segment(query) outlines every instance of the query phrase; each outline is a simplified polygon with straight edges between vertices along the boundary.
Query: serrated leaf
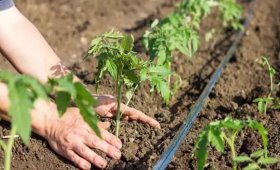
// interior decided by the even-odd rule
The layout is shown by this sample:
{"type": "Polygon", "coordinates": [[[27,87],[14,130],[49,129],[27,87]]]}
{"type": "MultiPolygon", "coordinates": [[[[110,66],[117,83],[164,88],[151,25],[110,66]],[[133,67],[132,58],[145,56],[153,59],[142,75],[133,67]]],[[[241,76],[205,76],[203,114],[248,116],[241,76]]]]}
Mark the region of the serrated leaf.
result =
{"type": "Polygon", "coordinates": [[[109,59],[106,61],[106,65],[104,69],[107,69],[111,75],[114,80],[118,79],[117,78],[118,71],[118,67],[115,62],[116,61],[110,60],[109,59]]]}
{"type": "Polygon", "coordinates": [[[220,152],[224,152],[224,143],[222,138],[221,137],[221,131],[218,130],[214,128],[210,128],[209,133],[208,131],[209,135],[208,133],[209,137],[209,140],[214,147],[220,152]]]}
{"type": "Polygon", "coordinates": [[[132,35],[128,35],[124,36],[124,37],[121,41],[121,46],[123,49],[123,50],[127,52],[132,50],[133,46],[133,44],[134,40],[132,35]]]}
{"type": "Polygon", "coordinates": [[[61,92],[57,92],[55,102],[56,103],[59,115],[60,116],[62,116],[65,112],[67,108],[70,104],[71,100],[71,95],[69,93],[62,91],[61,92]]]}
{"type": "Polygon", "coordinates": [[[259,158],[257,162],[260,164],[265,165],[269,165],[274,164],[278,162],[278,159],[277,158],[269,157],[264,158],[266,157],[263,157],[259,158]]]}

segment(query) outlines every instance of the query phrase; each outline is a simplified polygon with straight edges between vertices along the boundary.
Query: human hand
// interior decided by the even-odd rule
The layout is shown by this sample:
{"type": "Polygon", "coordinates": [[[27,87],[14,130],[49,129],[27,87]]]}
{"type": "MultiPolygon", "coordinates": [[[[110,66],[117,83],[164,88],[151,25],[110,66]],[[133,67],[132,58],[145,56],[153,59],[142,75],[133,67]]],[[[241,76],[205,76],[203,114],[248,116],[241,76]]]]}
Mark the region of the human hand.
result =
{"type": "Polygon", "coordinates": [[[121,155],[120,149],[122,145],[121,141],[116,137],[108,132],[106,129],[110,126],[110,122],[103,122],[99,124],[102,139],[99,138],[83,120],[77,108],[68,108],[62,117],[50,122],[45,138],[47,139],[50,145],[57,153],[66,158],[70,160],[81,169],[90,169],[92,164],[100,168],[105,168],[107,164],[106,160],[94,152],[92,148],[98,149],[102,151],[111,157],[115,159],[120,159],[121,155]]]}
{"type": "MultiPolygon", "coordinates": [[[[107,117],[114,117],[116,112],[117,112],[117,105],[116,101],[114,97],[109,95],[103,95],[101,96],[95,96],[98,102],[97,107],[96,105],[95,110],[100,116],[107,117]]],[[[144,123],[146,123],[152,126],[153,127],[160,128],[160,124],[154,119],[146,115],[142,112],[133,108],[127,106],[123,104],[121,104],[121,111],[123,114],[123,116],[124,120],[130,120],[128,119],[140,121],[144,123]]]]}

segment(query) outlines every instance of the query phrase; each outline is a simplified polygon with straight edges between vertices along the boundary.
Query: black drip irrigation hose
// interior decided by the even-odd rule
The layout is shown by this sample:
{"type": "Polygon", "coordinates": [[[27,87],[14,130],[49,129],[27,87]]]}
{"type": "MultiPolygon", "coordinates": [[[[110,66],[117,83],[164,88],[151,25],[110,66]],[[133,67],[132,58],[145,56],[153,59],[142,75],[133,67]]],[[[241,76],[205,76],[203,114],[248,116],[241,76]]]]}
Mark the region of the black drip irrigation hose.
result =
{"type": "Polygon", "coordinates": [[[235,52],[240,42],[244,35],[245,31],[248,27],[250,22],[253,17],[254,9],[256,4],[256,0],[254,2],[253,8],[249,11],[248,15],[244,24],[244,30],[239,32],[235,40],[222,61],[221,62],[219,66],[211,77],[210,81],[204,89],[199,98],[184,121],[176,135],[171,142],[168,147],[161,156],[159,160],[158,160],[153,168],[153,170],[164,170],[168,165],[179,147],[186,135],[189,131],[193,123],[202,109],[206,100],[213,88],[216,82],[217,82],[221,75],[223,70],[235,52]]]}

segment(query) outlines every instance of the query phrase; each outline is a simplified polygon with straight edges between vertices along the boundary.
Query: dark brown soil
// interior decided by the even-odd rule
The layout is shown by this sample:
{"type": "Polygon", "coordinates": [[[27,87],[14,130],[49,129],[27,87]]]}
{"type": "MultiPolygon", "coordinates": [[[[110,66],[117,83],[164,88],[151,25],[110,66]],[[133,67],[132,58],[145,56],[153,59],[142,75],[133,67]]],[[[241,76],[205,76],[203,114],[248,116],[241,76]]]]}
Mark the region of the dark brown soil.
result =
{"type": "MultiPolygon", "coordinates": [[[[167,169],[196,169],[196,161],[192,153],[195,139],[202,128],[210,122],[229,116],[244,119],[249,116],[263,123],[268,130],[270,139],[269,150],[272,156],[280,157],[280,133],[279,129],[280,121],[279,110],[268,109],[268,115],[264,116],[258,113],[256,105],[252,102],[256,97],[267,94],[269,89],[269,78],[267,72],[255,60],[263,56],[268,56],[273,66],[280,72],[280,12],[278,8],[280,4],[279,0],[262,1],[258,0],[255,16],[239,48],[227,67],[218,83],[209,97],[206,105],[167,169]]],[[[90,38],[113,27],[117,29],[131,33],[138,37],[142,34],[147,24],[152,18],[164,16],[173,9],[175,2],[171,0],[123,0],[119,1],[109,0],[99,0],[91,1],[87,0],[73,1],[60,0],[56,1],[50,0],[46,1],[40,0],[24,0],[16,2],[21,11],[37,26],[66,64],[72,68],[88,85],[94,85],[92,78],[96,65],[96,61],[80,63],[81,58],[87,49],[90,38]]],[[[123,122],[122,127],[121,139],[123,143],[123,155],[121,160],[117,161],[108,159],[109,163],[108,169],[150,169],[158,159],[161,154],[168,145],[203,89],[231,43],[234,36],[229,29],[224,34],[218,35],[209,43],[204,42],[197,56],[190,60],[180,54],[174,53],[173,64],[174,69],[183,78],[183,84],[177,95],[173,99],[170,106],[163,105],[162,99],[156,94],[150,95],[148,84],[140,87],[131,103],[132,106],[155,118],[161,123],[162,129],[156,130],[146,125],[135,122],[123,122]]],[[[51,150],[46,141],[33,134],[29,148],[22,145],[21,141],[17,140],[13,152],[13,169],[76,169],[73,165],[66,160],[58,156],[51,150]]],[[[244,135],[240,136],[236,145],[239,153],[250,153],[261,146],[259,136],[251,131],[246,130],[244,135]]],[[[229,151],[221,154],[210,149],[209,169],[231,169],[229,151]]],[[[201,33],[202,35],[213,27],[218,28],[221,24],[217,19],[217,15],[215,12],[204,20],[201,33]]],[[[106,79],[101,87],[100,93],[113,94],[113,85],[110,80],[106,79]]],[[[0,59],[1,69],[12,69],[6,60],[0,59]]],[[[246,10],[252,5],[251,1],[240,0],[246,10]]],[[[1,132],[8,133],[8,123],[2,122],[1,132]]],[[[145,56],[144,50],[137,45],[135,49],[145,56]]],[[[280,163],[269,168],[274,169],[280,169],[280,163]]],[[[1,151],[0,160],[4,159],[1,151]]]]}

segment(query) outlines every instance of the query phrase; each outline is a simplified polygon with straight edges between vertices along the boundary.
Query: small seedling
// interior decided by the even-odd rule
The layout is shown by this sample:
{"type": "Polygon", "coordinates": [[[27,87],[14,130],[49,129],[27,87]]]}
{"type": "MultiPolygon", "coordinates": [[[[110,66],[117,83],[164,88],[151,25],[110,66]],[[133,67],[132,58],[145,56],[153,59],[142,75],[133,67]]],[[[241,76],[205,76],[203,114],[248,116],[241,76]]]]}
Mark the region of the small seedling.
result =
{"type": "Polygon", "coordinates": [[[96,76],[96,90],[97,90],[101,80],[106,73],[109,73],[115,82],[115,94],[117,97],[117,102],[116,125],[116,136],[119,136],[120,120],[122,115],[120,110],[122,94],[122,88],[124,85],[128,88],[128,92],[129,96],[132,96],[135,89],[141,81],[146,72],[148,72],[148,64],[139,58],[136,53],[132,51],[134,41],[132,35],[123,35],[122,33],[118,32],[111,31],[100,36],[94,39],[91,43],[90,48],[86,57],[87,58],[91,55],[96,56],[98,60],[98,64],[96,76]]]}
{"type": "Polygon", "coordinates": [[[226,27],[230,26],[235,30],[242,30],[244,29],[242,24],[240,22],[242,14],[242,10],[241,6],[236,3],[236,0],[218,0],[219,2],[219,8],[223,21],[223,25],[226,27]]]}
{"type": "Polygon", "coordinates": [[[209,145],[213,146],[216,150],[220,152],[224,152],[226,145],[230,149],[232,161],[231,159],[233,170],[237,170],[237,166],[239,162],[249,162],[247,168],[257,165],[259,167],[263,165],[275,164],[278,160],[275,158],[268,156],[268,133],[264,126],[256,121],[249,119],[245,121],[239,120],[235,120],[228,117],[223,120],[210,123],[199,135],[196,141],[196,145],[194,151],[197,158],[198,168],[199,170],[203,170],[208,156],[207,149],[209,145]],[[236,149],[234,144],[236,140],[237,136],[242,130],[245,127],[247,127],[257,131],[260,135],[262,139],[263,149],[260,151],[255,152],[251,154],[251,157],[245,156],[237,156],[236,149]],[[253,161],[257,158],[257,162],[253,161]]]}
{"type": "Polygon", "coordinates": [[[247,165],[243,168],[241,169],[245,170],[262,170],[263,168],[261,167],[266,166],[267,166],[275,164],[278,162],[278,159],[273,157],[266,157],[264,148],[263,149],[253,152],[250,156],[246,155],[243,155],[235,157],[234,161],[238,163],[238,164],[242,164],[240,163],[247,165]]]}
{"type": "MultiPolygon", "coordinates": [[[[170,92],[169,96],[176,93],[176,91],[179,87],[174,84],[180,85],[180,77],[174,76],[177,81],[173,84],[171,84],[172,75],[178,75],[171,70],[172,54],[174,51],[178,51],[190,58],[198,51],[200,44],[199,30],[202,19],[210,13],[210,9],[215,6],[219,6],[220,12],[222,16],[225,26],[231,26],[236,29],[242,28],[239,22],[241,15],[241,8],[236,4],[235,0],[217,0],[219,1],[211,0],[185,0],[179,4],[177,9],[172,13],[162,20],[156,20],[151,24],[151,28],[146,31],[143,37],[143,43],[146,49],[148,50],[151,61],[155,62],[157,66],[162,66],[166,68],[171,74],[163,80],[167,82],[170,92]]],[[[207,36],[209,39],[212,34],[208,34],[207,36]]],[[[167,104],[169,101],[164,100],[167,104]]]]}
{"type": "Polygon", "coordinates": [[[270,79],[270,86],[269,95],[268,93],[267,97],[260,97],[252,101],[258,103],[258,111],[264,114],[265,116],[267,112],[267,108],[269,104],[273,103],[274,99],[272,96],[273,93],[275,89],[274,84],[274,77],[276,73],[275,69],[271,66],[267,58],[268,57],[262,57],[259,61],[262,66],[267,66],[270,79]]]}

